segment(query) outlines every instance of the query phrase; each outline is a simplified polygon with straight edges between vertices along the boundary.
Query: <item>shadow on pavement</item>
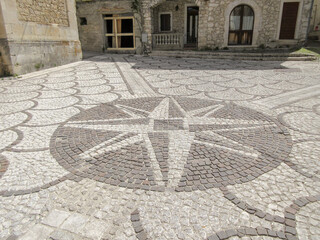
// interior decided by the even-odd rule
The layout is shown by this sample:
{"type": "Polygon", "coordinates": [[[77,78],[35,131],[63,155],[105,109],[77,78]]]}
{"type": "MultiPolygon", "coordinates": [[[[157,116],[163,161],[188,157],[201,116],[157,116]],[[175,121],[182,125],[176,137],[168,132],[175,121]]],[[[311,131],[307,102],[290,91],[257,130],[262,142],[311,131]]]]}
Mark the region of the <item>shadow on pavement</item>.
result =
{"type": "Polygon", "coordinates": [[[94,55],[90,57],[90,55],[85,55],[89,57],[83,59],[87,61],[100,62],[120,62],[129,63],[133,69],[141,69],[148,70],[148,69],[161,70],[227,70],[243,71],[247,70],[274,70],[290,72],[297,72],[301,70],[297,68],[288,68],[283,65],[284,61],[251,61],[243,60],[221,59],[212,59],[190,58],[161,57],[149,56],[134,55],[120,54],[101,54],[99,55],[94,55]]]}

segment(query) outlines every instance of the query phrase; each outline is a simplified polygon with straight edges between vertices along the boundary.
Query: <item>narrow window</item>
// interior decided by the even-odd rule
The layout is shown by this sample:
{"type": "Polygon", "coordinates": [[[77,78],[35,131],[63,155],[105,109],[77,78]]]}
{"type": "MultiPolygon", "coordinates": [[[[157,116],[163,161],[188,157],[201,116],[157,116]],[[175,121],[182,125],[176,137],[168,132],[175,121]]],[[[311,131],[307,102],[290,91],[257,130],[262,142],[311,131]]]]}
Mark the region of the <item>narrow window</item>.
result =
{"type": "Polygon", "coordinates": [[[87,25],[87,19],[84,17],[80,17],[80,25],[87,25]]]}
{"type": "Polygon", "coordinates": [[[252,43],[253,32],[254,24],[254,12],[252,8],[247,5],[240,5],[236,7],[235,7],[231,13],[229,23],[230,21],[229,30],[229,45],[251,45],[252,43]]]}
{"type": "Polygon", "coordinates": [[[162,32],[166,32],[171,31],[171,14],[169,13],[161,13],[160,16],[160,31],[162,32]]]}
{"type": "Polygon", "coordinates": [[[113,25],[112,15],[106,15],[104,16],[112,19],[105,20],[105,25],[106,35],[107,33],[106,38],[106,47],[108,48],[112,48],[113,46],[113,37],[114,29],[113,27],[114,23],[113,25]]]}

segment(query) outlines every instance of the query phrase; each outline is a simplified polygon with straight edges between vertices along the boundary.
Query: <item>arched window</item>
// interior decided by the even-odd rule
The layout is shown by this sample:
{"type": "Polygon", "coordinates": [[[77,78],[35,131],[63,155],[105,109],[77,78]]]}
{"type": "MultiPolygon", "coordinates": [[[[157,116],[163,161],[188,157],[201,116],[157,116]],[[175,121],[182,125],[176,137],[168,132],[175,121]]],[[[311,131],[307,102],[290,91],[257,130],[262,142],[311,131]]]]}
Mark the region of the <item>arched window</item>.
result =
{"type": "Polygon", "coordinates": [[[252,44],[252,40],[254,23],[254,12],[252,8],[250,6],[246,5],[239,5],[233,9],[230,15],[230,21],[229,19],[230,24],[229,27],[229,37],[228,44],[231,45],[250,45],[252,44]]]}

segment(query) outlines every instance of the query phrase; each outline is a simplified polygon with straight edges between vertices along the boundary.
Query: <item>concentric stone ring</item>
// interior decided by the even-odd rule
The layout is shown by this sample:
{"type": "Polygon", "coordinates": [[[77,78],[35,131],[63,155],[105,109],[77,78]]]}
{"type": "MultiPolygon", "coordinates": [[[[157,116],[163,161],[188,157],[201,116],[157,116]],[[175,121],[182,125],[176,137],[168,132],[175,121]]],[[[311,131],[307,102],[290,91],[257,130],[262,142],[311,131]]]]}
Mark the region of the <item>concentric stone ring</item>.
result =
{"type": "Polygon", "coordinates": [[[76,175],[126,188],[162,191],[166,190],[185,191],[201,190],[250,181],[278,166],[282,161],[287,159],[292,147],[291,138],[286,129],[276,120],[254,110],[229,103],[193,98],[175,97],[159,97],[157,98],[144,98],[114,101],[110,104],[104,104],[82,112],[70,119],[56,130],[51,139],[51,152],[60,165],[76,175]]]}

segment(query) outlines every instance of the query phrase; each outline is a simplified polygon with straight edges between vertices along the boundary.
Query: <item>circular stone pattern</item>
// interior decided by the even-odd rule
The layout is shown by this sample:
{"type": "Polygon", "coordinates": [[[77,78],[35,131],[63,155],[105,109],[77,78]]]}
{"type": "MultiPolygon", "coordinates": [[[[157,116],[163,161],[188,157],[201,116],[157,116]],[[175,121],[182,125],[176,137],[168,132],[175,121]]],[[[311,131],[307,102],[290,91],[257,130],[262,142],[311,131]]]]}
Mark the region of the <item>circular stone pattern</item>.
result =
{"type": "Polygon", "coordinates": [[[284,127],[275,120],[256,111],[230,103],[193,98],[177,97],[161,97],[157,98],[143,98],[127,100],[118,100],[108,104],[103,104],[77,114],[56,130],[51,139],[51,153],[64,168],[78,176],[92,179],[114,185],[127,188],[160,191],[168,190],[183,191],[191,191],[224,186],[250,181],[278,166],[282,161],[287,159],[292,147],[291,137],[284,127]]]}

